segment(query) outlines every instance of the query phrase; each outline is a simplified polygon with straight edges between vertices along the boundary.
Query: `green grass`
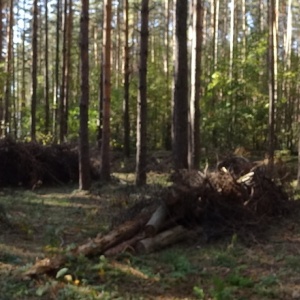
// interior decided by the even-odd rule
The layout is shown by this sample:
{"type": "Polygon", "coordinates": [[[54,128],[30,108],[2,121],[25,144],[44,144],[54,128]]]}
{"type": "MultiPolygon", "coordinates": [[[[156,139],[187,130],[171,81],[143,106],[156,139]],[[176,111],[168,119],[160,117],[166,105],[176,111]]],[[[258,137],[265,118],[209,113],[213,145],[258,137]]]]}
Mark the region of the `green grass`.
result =
{"type": "Polygon", "coordinates": [[[150,197],[163,186],[169,185],[166,175],[151,178],[153,185],[143,189],[137,189],[128,182],[124,184],[117,181],[105,186],[95,186],[92,194],[78,192],[75,186],[60,188],[44,188],[34,191],[4,189],[0,193],[0,205],[4,207],[8,219],[13,226],[13,230],[2,230],[0,237],[0,300],[13,299],[27,300],[44,299],[134,299],[157,299],[163,295],[165,300],[184,299],[240,300],[245,299],[291,299],[299,279],[300,263],[298,257],[298,247],[284,237],[297,240],[300,229],[300,212],[291,219],[278,220],[276,224],[270,224],[270,232],[265,240],[251,245],[244,245],[234,234],[231,239],[222,239],[208,244],[197,240],[188,244],[175,245],[164,250],[146,255],[123,253],[116,257],[79,257],[71,259],[62,267],[58,278],[42,276],[36,280],[24,280],[20,275],[35,262],[36,258],[41,258],[73,248],[99,233],[108,231],[111,219],[124,209],[141,197],[150,197]]]}

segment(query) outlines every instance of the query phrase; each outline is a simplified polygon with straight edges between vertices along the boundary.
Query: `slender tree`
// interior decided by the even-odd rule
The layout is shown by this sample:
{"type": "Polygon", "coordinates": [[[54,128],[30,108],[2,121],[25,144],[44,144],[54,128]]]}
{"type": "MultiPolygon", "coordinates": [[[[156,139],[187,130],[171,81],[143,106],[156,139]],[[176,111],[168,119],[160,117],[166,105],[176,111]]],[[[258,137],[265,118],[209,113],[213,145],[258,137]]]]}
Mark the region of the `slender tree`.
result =
{"type": "MultiPolygon", "coordinates": [[[[0,0],[0,72],[3,73],[4,73],[4,69],[3,65],[4,61],[3,56],[3,11],[4,1],[2,0],[0,0]]],[[[3,135],[3,118],[4,114],[3,107],[3,90],[4,86],[2,80],[0,83],[0,137],[4,136],[3,135]]]]}
{"type": "Polygon", "coordinates": [[[45,105],[45,128],[44,130],[45,134],[49,134],[50,130],[50,107],[49,86],[50,88],[49,79],[49,54],[48,56],[49,50],[48,52],[49,44],[49,38],[48,33],[49,29],[48,24],[48,0],[45,0],[45,49],[44,53],[45,61],[44,75],[45,81],[44,89],[45,105]]]}
{"type": "Polygon", "coordinates": [[[100,175],[102,180],[106,181],[110,181],[110,119],[111,85],[111,23],[112,5],[111,0],[104,0],[104,20],[103,43],[103,101],[103,128],[102,132],[101,155],[101,162],[100,175]]]}
{"type": "Polygon", "coordinates": [[[65,132],[66,122],[65,110],[66,104],[66,89],[67,67],[67,49],[68,45],[67,43],[68,11],[68,0],[64,0],[63,19],[63,28],[62,49],[62,70],[61,74],[62,76],[60,92],[59,111],[59,124],[60,122],[59,131],[59,139],[60,143],[64,142],[66,137],[65,135],[66,131],[65,132]]]}
{"type": "MultiPolygon", "coordinates": [[[[297,176],[297,188],[300,189],[300,128],[299,130],[300,126],[300,120],[298,120],[298,146],[297,144],[298,152],[298,161],[297,176]]],[[[299,119],[299,116],[298,117],[299,119]]]]}
{"type": "Polygon", "coordinates": [[[274,151],[275,143],[274,145],[275,131],[275,105],[277,98],[277,65],[276,61],[277,47],[277,30],[276,17],[277,9],[276,0],[269,0],[269,26],[268,49],[268,74],[269,96],[269,119],[268,150],[268,155],[270,171],[271,172],[273,171],[274,155],[274,151]]]}
{"type": "Polygon", "coordinates": [[[79,189],[84,190],[89,190],[91,182],[90,177],[89,147],[88,128],[88,118],[89,96],[89,51],[88,47],[89,43],[89,0],[81,0],[81,4],[82,6],[81,10],[80,25],[80,56],[81,90],[80,105],[79,103],[80,111],[80,120],[79,153],[79,189]]]}
{"type": "MultiPolygon", "coordinates": [[[[100,67],[98,89],[98,111],[97,130],[97,143],[100,150],[101,150],[102,144],[103,121],[103,91],[104,87],[103,80],[104,68],[103,57],[104,46],[103,48],[104,38],[102,34],[102,46],[100,50],[100,55],[99,59],[100,63],[100,67]]],[[[104,27],[104,9],[103,7],[102,14],[102,23],[101,25],[103,29],[104,27]]]]}
{"type": "Polygon", "coordinates": [[[174,93],[173,97],[174,101],[173,114],[173,120],[174,124],[173,126],[174,132],[173,151],[174,163],[175,169],[188,168],[188,79],[188,66],[187,59],[188,61],[187,48],[187,10],[188,6],[187,1],[176,0],[174,3],[175,5],[175,46],[174,50],[175,52],[174,56],[175,62],[174,87],[174,93]]]}
{"type": "Polygon", "coordinates": [[[214,26],[213,35],[213,49],[214,47],[213,54],[213,71],[215,72],[217,68],[218,60],[218,47],[219,29],[219,7],[220,5],[219,0],[213,0],[214,6],[213,22],[214,26]]]}
{"type": "Polygon", "coordinates": [[[67,57],[65,75],[66,79],[65,80],[65,91],[64,96],[65,94],[64,107],[65,107],[64,114],[65,118],[63,135],[67,137],[68,129],[69,108],[70,96],[71,83],[72,63],[71,54],[72,50],[73,22],[73,0],[69,0],[69,12],[68,16],[67,37],[67,57]]]}
{"type": "Polygon", "coordinates": [[[59,77],[60,71],[59,73],[60,63],[60,40],[61,20],[61,0],[57,0],[56,15],[56,40],[55,61],[55,81],[53,97],[53,133],[55,141],[57,139],[58,115],[58,101],[60,93],[59,92],[59,85],[60,81],[59,77]]]}
{"type": "Polygon", "coordinates": [[[235,20],[235,0],[231,0],[231,5],[230,24],[230,46],[229,65],[229,79],[232,80],[233,78],[233,66],[234,48],[234,40],[235,32],[234,28],[235,20]]]}
{"type": "Polygon", "coordinates": [[[130,126],[129,105],[129,91],[130,85],[129,78],[130,74],[129,63],[129,5],[128,0],[124,0],[123,10],[124,32],[124,88],[123,111],[124,134],[124,154],[127,159],[130,155],[130,126]]]}
{"type": "Polygon", "coordinates": [[[193,9],[192,13],[193,19],[193,36],[192,45],[191,68],[191,86],[190,109],[190,123],[189,146],[189,157],[188,155],[189,168],[199,168],[200,160],[200,103],[201,69],[202,28],[202,9],[201,0],[193,0],[193,9]]]}
{"type": "Polygon", "coordinates": [[[71,56],[72,36],[72,28],[73,16],[72,9],[73,11],[72,4],[72,0],[65,0],[64,4],[63,25],[63,39],[62,48],[63,52],[62,59],[62,81],[60,92],[59,118],[60,122],[60,132],[59,136],[60,142],[65,141],[67,136],[68,120],[69,93],[70,81],[71,56]]]}
{"type": "MultiPolygon", "coordinates": [[[[172,98],[171,93],[170,85],[172,80],[170,69],[171,62],[173,61],[172,56],[172,51],[169,51],[172,49],[171,40],[171,31],[169,26],[172,16],[171,10],[173,5],[171,0],[166,0],[165,2],[164,15],[165,19],[164,38],[164,45],[165,49],[164,56],[164,62],[165,84],[165,91],[167,102],[166,106],[169,107],[170,99],[172,98]]],[[[171,149],[172,132],[172,128],[171,115],[172,109],[168,109],[165,113],[165,117],[164,121],[166,124],[164,131],[164,143],[167,150],[171,149]]],[[[173,107],[173,100],[171,103],[171,107],[173,107]]]]}
{"type": "Polygon", "coordinates": [[[13,14],[14,14],[13,10],[14,2],[13,0],[10,0],[9,7],[9,22],[7,28],[7,45],[6,66],[6,77],[5,96],[4,117],[4,121],[5,135],[7,136],[10,132],[10,115],[11,95],[12,75],[12,66],[13,68],[12,56],[13,50],[12,52],[13,42],[13,22],[14,18],[13,14]]]}
{"type": "Polygon", "coordinates": [[[33,23],[32,44],[32,85],[31,106],[31,140],[34,141],[36,140],[36,116],[37,96],[37,65],[38,55],[37,51],[38,51],[37,47],[38,23],[38,0],[34,0],[33,7],[33,23]]]}
{"type": "MultiPolygon", "coordinates": [[[[20,118],[20,131],[22,132],[23,123],[21,120],[22,120],[24,115],[25,115],[26,99],[26,92],[27,88],[26,83],[26,42],[27,31],[26,28],[22,28],[22,35],[21,56],[22,65],[21,84],[21,94],[20,113],[21,111],[20,118]]],[[[26,4],[26,0],[23,0],[22,6],[23,12],[22,18],[23,24],[26,24],[26,13],[25,8],[26,4]]]]}
{"type": "Polygon", "coordinates": [[[139,75],[139,87],[137,107],[137,140],[136,145],[137,149],[136,158],[136,185],[140,186],[146,184],[146,180],[147,138],[147,69],[148,47],[148,40],[149,32],[148,28],[149,10],[149,0],[142,0],[141,7],[141,35],[140,52],[139,75]]]}

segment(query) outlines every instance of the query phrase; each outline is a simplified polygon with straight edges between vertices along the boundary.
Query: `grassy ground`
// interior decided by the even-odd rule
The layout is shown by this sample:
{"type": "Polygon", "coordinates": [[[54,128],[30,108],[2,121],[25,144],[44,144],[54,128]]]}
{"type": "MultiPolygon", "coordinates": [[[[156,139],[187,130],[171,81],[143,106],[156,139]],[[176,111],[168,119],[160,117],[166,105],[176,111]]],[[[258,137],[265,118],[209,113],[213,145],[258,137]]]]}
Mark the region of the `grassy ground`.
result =
{"type": "MultiPolygon", "coordinates": [[[[241,242],[238,235],[207,243],[201,239],[174,246],[156,253],[145,255],[137,255],[123,254],[114,258],[97,257],[90,259],[79,257],[65,266],[53,277],[44,276],[30,280],[22,278],[21,274],[39,258],[45,257],[84,242],[89,238],[107,230],[113,217],[149,190],[136,190],[132,187],[116,182],[106,186],[95,185],[91,195],[77,191],[75,186],[56,188],[42,188],[32,191],[5,189],[0,192],[0,203],[4,208],[14,228],[4,230],[0,228],[0,300],[21,299],[60,299],[208,299],[300,299],[300,210],[296,209],[292,216],[287,219],[279,219],[275,224],[271,224],[263,238],[259,241],[249,237],[252,242],[246,244],[241,242]]],[[[159,183],[165,182],[165,176],[151,176],[159,183]]],[[[131,180],[130,176],[118,175],[124,180],[131,180]]]]}

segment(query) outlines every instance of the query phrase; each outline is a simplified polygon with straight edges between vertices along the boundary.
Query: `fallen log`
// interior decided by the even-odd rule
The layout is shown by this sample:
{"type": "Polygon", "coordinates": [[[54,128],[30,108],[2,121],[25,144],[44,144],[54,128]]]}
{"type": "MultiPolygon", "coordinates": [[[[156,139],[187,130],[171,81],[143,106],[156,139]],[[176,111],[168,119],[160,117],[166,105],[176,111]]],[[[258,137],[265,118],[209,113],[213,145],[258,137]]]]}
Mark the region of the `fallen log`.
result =
{"type": "Polygon", "coordinates": [[[90,240],[86,243],[77,247],[76,249],[72,250],[65,255],[58,255],[51,258],[46,258],[38,261],[28,270],[24,273],[24,277],[32,277],[43,274],[48,274],[52,273],[56,271],[64,264],[68,261],[68,257],[73,256],[80,256],[78,255],[90,256],[99,254],[103,254],[108,249],[117,245],[125,240],[131,239],[134,236],[141,230],[149,219],[149,213],[143,212],[137,216],[134,220],[126,222],[115,229],[106,235],[102,237],[101,236],[90,240]]]}
{"type": "Polygon", "coordinates": [[[188,236],[189,231],[182,226],[180,225],[165,231],[151,238],[147,238],[142,240],[137,243],[136,248],[137,252],[144,253],[148,253],[165,247],[175,243],[181,241],[188,236]]]}
{"type": "Polygon", "coordinates": [[[82,245],[78,247],[75,251],[75,255],[82,255],[87,256],[99,254],[104,253],[108,249],[115,246],[120,243],[131,238],[141,230],[149,219],[149,213],[142,213],[133,220],[130,220],[121,225],[104,236],[99,238],[97,237],[82,245]]]}
{"type": "Polygon", "coordinates": [[[114,256],[118,254],[123,253],[127,251],[135,252],[134,245],[140,240],[144,239],[145,237],[144,233],[137,235],[128,240],[124,241],[124,242],[113,247],[105,251],[104,254],[106,256],[114,256]]]}
{"type": "Polygon", "coordinates": [[[167,216],[167,209],[165,205],[160,205],[153,214],[152,216],[146,225],[144,230],[146,237],[153,237],[159,230],[162,227],[167,216]]]}

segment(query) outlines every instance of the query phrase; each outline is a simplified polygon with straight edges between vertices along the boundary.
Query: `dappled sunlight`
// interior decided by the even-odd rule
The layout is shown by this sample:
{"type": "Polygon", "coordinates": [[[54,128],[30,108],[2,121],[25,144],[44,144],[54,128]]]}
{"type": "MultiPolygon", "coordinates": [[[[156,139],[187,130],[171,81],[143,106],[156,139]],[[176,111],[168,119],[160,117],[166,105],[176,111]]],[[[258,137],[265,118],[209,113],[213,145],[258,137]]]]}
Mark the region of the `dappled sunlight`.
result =
{"type": "MultiPolygon", "coordinates": [[[[28,299],[35,299],[36,294],[45,299],[50,296],[59,299],[87,298],[92,295],[96,299],[112,299],[116,297],[124,297],[121,299],[152,299],[171,300],[196,299],[198,295],[205,295],[205,299],[221,299],[225,294],[232,300],[240,296],[249,299],[291,299],[292,295],[296,296],[300,266],[298,259],[299,252],[298,248],[299,234],[298,213],[287,219],[278,219],[278,224],[272,224],[266,234],[259,240],[254,240],[245,246],[238,235],[206,243],[204,238],[176,245],[152,254],[142,255],[123,253],[112,258],[88,258],[79,256],[68,261],[60,267],[68,269],[65,277],[59,278],[45,276],[37,281],[22,281],[12,274],[21,274],[33,266],[38,258],[51,257],[82,245],[94,237],[107,231],[113,217],[138,199],[142,191],[117,183],[113,183],[99,188],[90,194],[71,189],[66,193],[58,193],[57,189],[37,192],[8,191],[0,197],[0,203],[5,207],[7,215],[13,226],[0,236],[0,279],[7,278],[9,285],[0,289],[13,296],[16,290],[23,296],[27,293],[28,299]]],[[[148,186],[143,192],[144,197],[156,189],[148,186]]]]}

